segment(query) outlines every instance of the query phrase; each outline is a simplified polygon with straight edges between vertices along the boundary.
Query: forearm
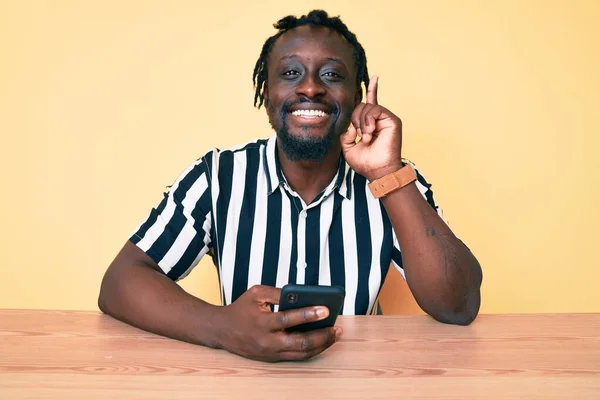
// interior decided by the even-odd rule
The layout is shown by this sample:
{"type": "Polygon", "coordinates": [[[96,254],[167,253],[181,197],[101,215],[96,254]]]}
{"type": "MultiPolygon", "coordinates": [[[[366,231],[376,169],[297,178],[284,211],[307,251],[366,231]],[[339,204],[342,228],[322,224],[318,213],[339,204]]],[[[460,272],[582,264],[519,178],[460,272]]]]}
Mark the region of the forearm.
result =
{"type": "Polygon", "coordinates": [[[403,266],[407,282],[416,300],[423,310],[439,321],[447,323],[468,324],[477,316],[480,304],[480,289],[482,274],[478,261],[469,250],[453,233],[436,212],[423,198],[415,184],[410,185],[391,193],[382,200],[394,228],[401,249],[403,266]]]}
{"type": "Polygon", "coordinates": [[[220,323],[220,307],[211,305],[187,293],[174,282],[167,277],[147,266],[142,264],[129,265],[109,268],[103,280],[98,303],[101,310],[117,319],[144,330],[168,337],[192,343],[213,347],[219,347],[218,337],[219,337],[218,327],[220,323]]]}

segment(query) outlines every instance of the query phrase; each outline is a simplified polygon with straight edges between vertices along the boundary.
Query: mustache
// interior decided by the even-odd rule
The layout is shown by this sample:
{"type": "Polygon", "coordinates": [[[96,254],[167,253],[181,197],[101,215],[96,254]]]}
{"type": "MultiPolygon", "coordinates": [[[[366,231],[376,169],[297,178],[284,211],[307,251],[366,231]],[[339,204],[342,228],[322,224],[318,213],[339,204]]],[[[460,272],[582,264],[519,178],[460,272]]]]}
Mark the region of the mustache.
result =
{"type": "Polygon", "coordinates": [[[333,115],[337,114],[339,110],[336,105],[325,101],[321,99],[309,99],[305,97],[302,97],[295,100],[292,100],[284,103],[281,110],[282,115],[286,115],[291,107],[297,104],[318,104],[326,106],[330,111],[333,115]]]}

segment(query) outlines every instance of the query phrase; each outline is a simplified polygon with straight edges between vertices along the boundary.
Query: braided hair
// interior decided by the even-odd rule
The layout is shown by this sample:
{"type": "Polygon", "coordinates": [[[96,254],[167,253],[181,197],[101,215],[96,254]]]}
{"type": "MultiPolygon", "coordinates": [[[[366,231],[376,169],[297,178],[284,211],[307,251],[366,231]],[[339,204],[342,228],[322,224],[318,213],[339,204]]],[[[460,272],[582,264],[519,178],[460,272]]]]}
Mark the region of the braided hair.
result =
{"type": "Polygon", "coordinates": [[[369,83],[366,55],[362,46],[358,41],[355,34],[351,32],[339,17],[329,17],[326,11],[320,10],[312,10],[308,15],[304,15],[299,18],[290,15],[279,20],[274,26],[278,32],[266,40],[263,46],[259,57],[255,65],[253,76],[253,83],[255,88],[254,105],[260,108],[264,102],[264,84],[267,79],[268,69],[268,57],[277,39],[286,32],[297,27],[307,25],[321,26],[326,27],[338,33],[346,39],[353,47],[357,73],[356,82],[359,88],[362,82],[367,88],[369,83]]]}

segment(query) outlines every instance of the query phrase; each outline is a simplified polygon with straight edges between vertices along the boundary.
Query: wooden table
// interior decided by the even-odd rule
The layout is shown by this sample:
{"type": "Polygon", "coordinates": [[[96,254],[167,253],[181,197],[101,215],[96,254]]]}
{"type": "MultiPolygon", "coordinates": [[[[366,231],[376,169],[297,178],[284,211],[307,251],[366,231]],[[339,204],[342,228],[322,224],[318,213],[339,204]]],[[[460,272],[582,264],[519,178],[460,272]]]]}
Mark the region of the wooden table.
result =
{"type": "Polygon", "coordinates": [[[323,354],[307,362],[264,363],[251,361],[225,352],[163,338],[134,328],[96,312],[0,310],[0,399],[103,399],[299,399],[350,398],[377,399],[600,399],[600,314],[527,315],[481,316],[468,327],[443,325],[423,316],[405,317],[383,316],[340,317],[339,323],[345,330],[344,338],[323,354]]]}

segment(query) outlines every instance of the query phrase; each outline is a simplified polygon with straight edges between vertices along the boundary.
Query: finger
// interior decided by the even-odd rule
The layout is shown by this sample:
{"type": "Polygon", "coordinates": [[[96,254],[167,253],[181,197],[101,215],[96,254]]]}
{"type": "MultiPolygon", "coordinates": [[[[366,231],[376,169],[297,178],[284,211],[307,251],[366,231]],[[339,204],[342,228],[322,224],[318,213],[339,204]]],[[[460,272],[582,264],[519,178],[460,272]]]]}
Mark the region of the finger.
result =
{"type": "Polygon", "coordinates": [[[376,105],[378,104],[377,94],[378,86],[378,78],[377,76],[373,76],[369,82],[369,86],[367,90],[367,103],[368,103],[376,105]]]}
{"type": "Polygon", "coordinates": [[[315,348],[324,346],[329,343],[333,343],[340,334],[341,337],[341,328],[337,327],[328,328],[328,327],[306,332],[295,332],[291,333],[283,331],[282,330],[280,338],[281,342],[280,351],[297,351],[301,352],[305,351],[309,351],[315,348]]]}
{"type": "Polygon", "coordinates": [[[333,343],[327,345],[313,349],[309,351],[295,352],[292,351],[288,352],[279,353],[280,361],[298,361],[307,360],[314,357],[333,345],[333,343]]]}
{"type": "Polygon", "coordinates": [[[362,132],[360,131],[361,127],[361,118],[362,112],[366,105],[365,103],[359,103],[354,110],[351,117],[351,122],[354,127],[358,132],[359,135],[362,135],[362,132]]]}
{"type": "Polygon", "coordinates": [[[347,150],[351,148],[356,145],[356,144],[358,133],[356,129],[352,123],[349,126],[347,131],[341,135],[340,136],[341,143],[343,150],[347,150]]]}
{"type": "Polygon", "coordinates": [[[360,125],[361,139],[364,143],[368,144],[371,140],[376,127],[376,121],[371,114],[371,110],[377,106],[370,104],[366,104],[362,110],[361,114],[359,118],[360,125]]]}
{"type": "Polygon", "coordinates": [[[281,291],[281,289],[265,285],[254,285],[248,290],[248,294],[251,296],[254,301],[260,304],[271,304],[278,305],[281,291]]]}
{"type": "Polygon", "coordinates": [[[361,130],[363,134],[371,134],[374,132],[376,125],[376,121],[371,114],[373,109],[378,106],[371,104],[366,104],[361,113],[360,118],[361,130]]]}
{"type": "Polygon", "coordinates": [[[298,333],[286,334],[288,345],[281,353],[282,358],[289,359],[294,359],[298,360],[310,358],[320,353],[332,345],[341,338],[342,330],[338,327],[331,328],[324,328],[305,333],[298,333]]]}
{"type": "Polygon", "coordinates": [[[316,307],[307,307],[291,310],[277,312],[273,314],[273,330],[283,330],[294,326],[325,319],[329,314],[329,309],[324,306],[318,306],[316,307]]]}

